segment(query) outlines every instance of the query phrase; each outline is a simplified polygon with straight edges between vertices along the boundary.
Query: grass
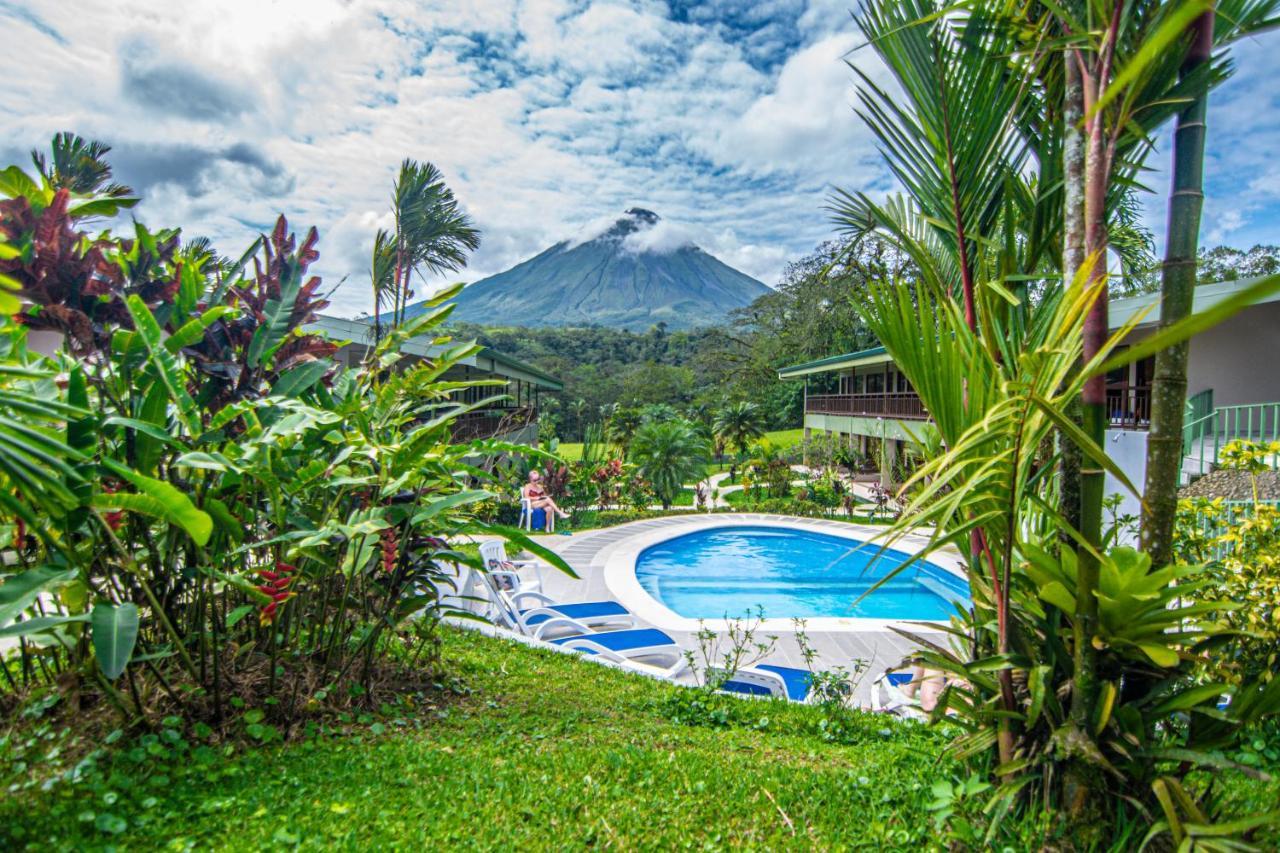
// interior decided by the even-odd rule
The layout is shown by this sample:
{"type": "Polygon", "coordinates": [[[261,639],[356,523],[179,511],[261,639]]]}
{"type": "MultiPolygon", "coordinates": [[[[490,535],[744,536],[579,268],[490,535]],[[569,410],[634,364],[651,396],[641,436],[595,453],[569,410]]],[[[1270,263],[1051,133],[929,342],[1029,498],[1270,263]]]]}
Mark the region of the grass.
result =
{"type": "MultiPolygon", "coordinates": [[[[446,630],[443,650],[450,667],[470,688],[461,698],[420,705],[417,714],[347,726],[344,735],[318,735],[298,743],[246,749],[215,744],[180,745],[196,736],[171,730],[112,747],[79,782],[29,787],[0,799],[0,849],[79,849],[109,845],[139,849],[388,848],[558,849],[600,845],[628,849],[705,848],[923,849],[943,841],[929,810],[933,781],[957,777],[960,768],[941,755],[950,732],[878,715],[705,695],[471,632],[446,630]]],[[[1227,780],[1235,813],[1259,812],[1280,793],[1280,786],[1227,780]]],[[[1043,846],[1032,820],[1003,819],[998,840],[1018,850],[1043,846]]],[[[981,798],[951,804],[966,821],[981,822],[981,798]]],[[[22,776],[6,761],[3,784],[22,776]]],[[[15,743],[0,739],[0,756],[8,757],[15,743]]],[[[37,729],[31,754],[44,753],[37,729]]]]}
{"type": "Polygon", "coordinates": [[[374,738],[366,728],[354,736],[317,738],[296,744],[239,751],[206,748],[199,759],[166,760],[163,738],[136,764],[123,748],[98,785],[57,783],[48,793],[34,789],[0,801],[0,838],[20,826],[14,845],[58,849],[110,843],[142,849],[195,846],[246,849],[296,844],[308,849],[463,845],[483,849],[546,849],[601,844],[631,848],[744,845],[750,847],[861,845],[909,848],[923,843],[930,833],[924,805],[941,740],[938,732],[876,716],[851,728],[852,745],[824,741],[819,710],[781,703],[728,700],[727,726],[680,724],[672,713],[698,711],[686,699],[700,694],[469,632],[449,630],[444,652],[474,692],[436,712],[419,731],[411,726],[374,738]]]}
{"type": "Polygon", "coordinates": [[[789,448],[800,443],[803,439],[803,428],[795,428],[797,429],[782,430],[767,432],[764,437],[771,445],[780,450],[789,448]]]}
{"type": "MultiPolygon", "coordinates": [[[[803,428],[773,431],[765,433],[764,438],[777,449],[782,450],[789,448],[801,442],[803,438],[803,428]]],[[[579,442],[561,442],[558,446],[558,454],[567,462],[581,461],[583,444],[579,442]]],[[[706,465],[707,475],[729,470],[729,462],[719,463],[711,462],[706,465]]]]}
{"type": "Polygon", "coordinates": [[[674,507],[692,507],[694,503],[695,490],[687,486],[682,488],[672,505],[674,507]]]}
{"type": "Polygon", "coordinates": [[[557,453],[565,462],[576,462],[581,461],[583,449],[583,443],[567,443],[563,442],[558,445],[557,453]]]}

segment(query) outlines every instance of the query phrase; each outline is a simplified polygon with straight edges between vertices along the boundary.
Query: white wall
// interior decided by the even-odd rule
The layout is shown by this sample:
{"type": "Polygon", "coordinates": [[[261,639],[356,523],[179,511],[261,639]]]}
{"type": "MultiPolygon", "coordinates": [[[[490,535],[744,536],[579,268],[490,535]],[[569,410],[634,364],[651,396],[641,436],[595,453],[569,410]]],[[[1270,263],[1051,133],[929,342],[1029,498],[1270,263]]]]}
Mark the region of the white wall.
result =
{"type": "Polygon", "coordinates": [[[1280,303],[1266,303],[1248,309],[1219,325],[1193,338],[1191,342],[1188,375],[1188,394],[1193,395],[1207,388],[1214,389],[1214,406],[1227,406],[1280,401],[1280,303]]]}
{"type": "MultiPolygon", "coordinates": [[[[1190,344],[1188,371],[1188,397],[1208,389],[1214,389],[1214,406],[1230,406],[1280,401],[1280,301],[1251,306],[1224,322],[1194,337],[1190,344]]],[[[1125,343],[1131,345],[1153,334],[1154,328],[1144,328],[1126,337],[1125,343]]]]}
{"type": "MultiPolygon", "coordinates": [[[[1105,449],[1110,457],[1125,474],[1133,485],[1141,491],[1144,487],[1147,443],[1147,432],[1135,430],[1108,430],[1106,434],[1105,449]]],[[[1104,491],[1106,495],[1120,494],[1123,500],[1119,511],[1120,515],[1141,516],[1140,502],[1109,472],[1105,478],[1104,491]]],[[[1136,544],[1136,542],[1122,540],[1122,544],[1136,544]]]]}

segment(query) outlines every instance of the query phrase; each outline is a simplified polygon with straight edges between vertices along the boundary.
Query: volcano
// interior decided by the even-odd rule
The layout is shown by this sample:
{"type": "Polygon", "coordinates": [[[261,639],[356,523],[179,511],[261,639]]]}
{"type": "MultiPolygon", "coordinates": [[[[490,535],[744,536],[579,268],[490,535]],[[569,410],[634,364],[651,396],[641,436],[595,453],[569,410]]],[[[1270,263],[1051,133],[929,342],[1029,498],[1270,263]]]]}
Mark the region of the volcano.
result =
{"type": "MultiPolygon", "coordinates": [[[[454,319],[487,326],[606,326],[642,331],[660,322],[673,329],[687,329],[723,323],[733,311],[772,291],[766,285],[716,259],[667,225],[655,212],[633,207],[609,225],[575,240],[564,240],[505,271],[466,286],[455,300],[454,319]]],[[[421,303],[407,307],[408,318],[422,312],[421,303]]]]}

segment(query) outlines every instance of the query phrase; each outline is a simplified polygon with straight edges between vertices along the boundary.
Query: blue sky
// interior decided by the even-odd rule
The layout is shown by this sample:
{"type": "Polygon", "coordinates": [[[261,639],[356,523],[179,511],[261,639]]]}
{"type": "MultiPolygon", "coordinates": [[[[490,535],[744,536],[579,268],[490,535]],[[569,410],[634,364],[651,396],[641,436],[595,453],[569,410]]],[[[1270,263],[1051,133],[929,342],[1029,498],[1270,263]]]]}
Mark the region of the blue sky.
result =
{"type": "MultiPolygon", "coordinates": [[[[582,2],[270,0],[203,2],[0,0],[0,23],[7,32],[1,93],[0,155],[10,163],[64,128],[111,143],[119,177],[145,193],[137,215],[152,225],[182,225],[187,233],[208,235],[227,253],[237,253],[282,210],[296,228],[317,225],[322,234],[319,270],[334,291],[334,312],[352,315],[369,307],[366,271],[373,232],[388,223],[387,202],[395,170],[405,156],[437,163],[483,232],[483,245],[459,279],[470,281],[507,267],[630,206],[650,207],[711,253],[768,283],[832,231],[821,206],[833,185],[882,195],[893,188],[868,132],[853,113],[853,75],[841,61],[858,42],[844,1],[582,2]]],[[[1280,37],[1271,34],[1237,49],[1239,72],[1212,100],[1205,241],[1242,246],[1280,241],[1280,165],[1275,140],[1280,137],[1280,37]]],[[[1151,186],[1165,189],[1168,153],[1153,154],[1151,186]]],[[[1154,196],[1147,205],[1149,226],[1163,232],[1164,199],[1154,196]]],[[[852,57],[880,79],[884,73],[866,51],[852,57]]]]}

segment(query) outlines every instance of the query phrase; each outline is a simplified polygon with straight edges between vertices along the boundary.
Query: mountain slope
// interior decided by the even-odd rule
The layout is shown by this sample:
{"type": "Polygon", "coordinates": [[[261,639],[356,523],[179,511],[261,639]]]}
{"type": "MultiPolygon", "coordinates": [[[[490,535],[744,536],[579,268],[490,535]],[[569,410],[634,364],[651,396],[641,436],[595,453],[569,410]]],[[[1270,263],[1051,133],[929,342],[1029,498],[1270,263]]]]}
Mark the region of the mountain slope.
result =
{"type": "MultiPolygon", "coordinates": [[[[453,318],[484,325],[563,326],[596,324],[642,331],[660,321],[672,328],[689,328],[722,322],[730,311],[747,305],[770,290],[763,283],[724,264],[696,246],[672,238],[661,225],[657,214],[634,207],[604,232],[582,243],[563,241],[508,270],[467,286],[457,298],[453,318]]],[[[419,312],[418,306],[409,306],[409,317],[419,312]]]]}

